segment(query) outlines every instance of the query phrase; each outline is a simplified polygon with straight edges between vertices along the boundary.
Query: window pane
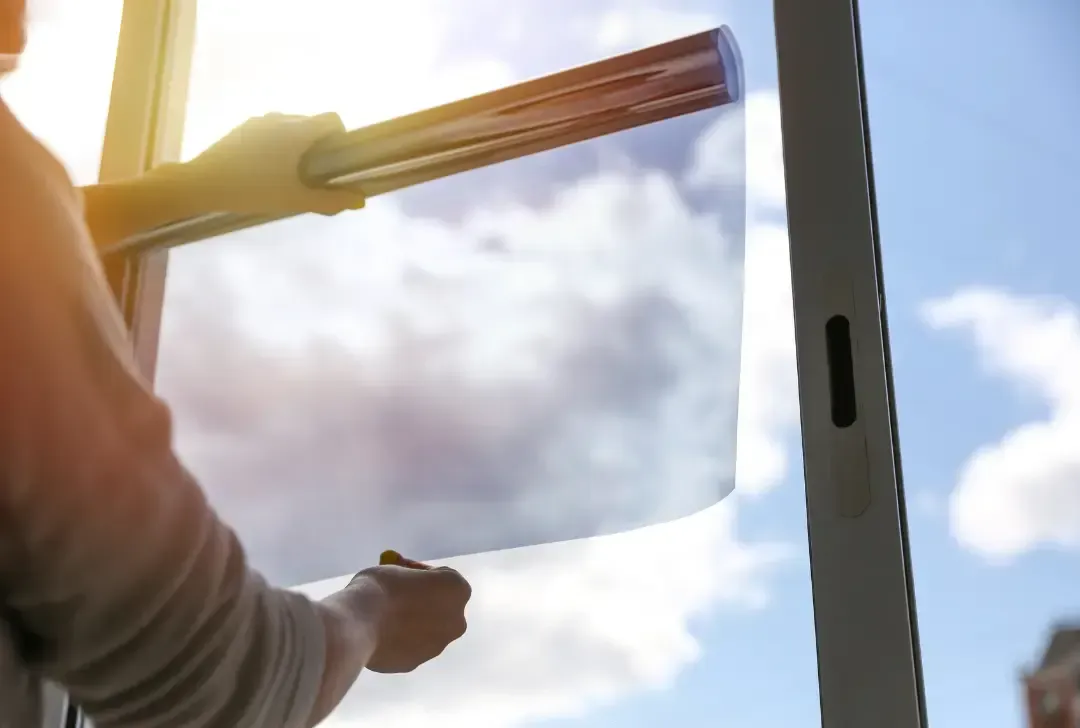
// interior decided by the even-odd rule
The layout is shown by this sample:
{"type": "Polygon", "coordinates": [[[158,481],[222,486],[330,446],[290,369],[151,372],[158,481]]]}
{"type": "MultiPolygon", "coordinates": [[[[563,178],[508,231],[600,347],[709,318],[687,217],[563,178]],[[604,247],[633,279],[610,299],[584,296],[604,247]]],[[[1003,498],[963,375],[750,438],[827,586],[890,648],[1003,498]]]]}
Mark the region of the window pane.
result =
{"type": "MultiPolygon", "coordinates": [[[[1075,706],[1080,666],[1080,633],[1067,628],[1080,622],[1080,504],[1080,374],[1080,249],[1076,244],[1075,208],[1080,189],[1076,171],[1080,162],[1080,6],[1067,2],[952,2],[863,0],[861,14],[883,254],[929,715],[931,725],[1039,726],[1044,662],[1064,665],[1062,707],[1075,706]],[[1020,675],[1037,674],[1029,694],[1020,675]],[[1060,626],[1059,649],[1050,649],[1052,633],[1060,626]]],[[[1076,714],[1056,725],[1076,725],[1076,714]]]]}
{"type": "MultiPolygon", "coordinates": [[[[722,14],[705,2],[402,2],[368,12],[346,0],[294,4],[223,0],[201,5],[184,154],[191,156],[252,114],[340,112],[348,126],[358,126],[727,23],[741,42],[749,87],[746,237],[725,231],[739,115],[707,112],[376,198],[364,210],[332,218],[304,217],[181,248],[171,254],[157,386],[175,410],[178,448],[225,518],[237,527],[256,564],[279,583],[293,584],[314,574],[343,575],[370,565],[384,547],[411,554],[464,553],[607,529],[596,514],[618,517],[620,504],[662,521],[689,497],[707,494],[694,508],[714,502],[733,481],[736,425],[741,455],[735,495],[689,517],[621,534],[454,558],[475,587],[468,637],[413,676],[364,676],[332,720],[367,725],[574,725],[580,723],[714,725],[717,711],[733,723],[783,727],[818,722],[803,496],[797,463],[797,414],[771,10],[761,3],[741,2],[722,14]],[[783,702],[770,699],[780,679],[788,686],[783,702]]],[[[317,596],[341,585],[337,578],[302,587],[317,596]]]]}
{"type": "Polygon", "coordinates": [[[4,100],[23,123],[66,165],[76,184],[89,184],[97,180],[106,124],[122,9],[122,0],[48,0],[29,3],[28,45],[15,72],[0,81],[4,100]]]}

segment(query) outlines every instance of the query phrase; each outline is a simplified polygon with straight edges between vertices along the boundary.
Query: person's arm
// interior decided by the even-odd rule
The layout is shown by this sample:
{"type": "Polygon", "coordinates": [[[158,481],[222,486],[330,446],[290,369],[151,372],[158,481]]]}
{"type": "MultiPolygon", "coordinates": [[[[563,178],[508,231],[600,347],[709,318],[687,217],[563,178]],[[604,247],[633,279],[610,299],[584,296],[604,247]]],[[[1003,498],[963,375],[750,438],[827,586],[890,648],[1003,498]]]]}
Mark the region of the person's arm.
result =
{"type": "Polygon", "coordinates": [[[134,234],[187,218],[217,211],[220,207],[220,195],[216,197],[186,164],[166,164],[155,168],[143,176],[117,182],[97,184],[80,188],[84,206],[84,218],[97,249],[105,249],[134,234]]]}
{"type": "Polygon", "coordinates": [[[334,215],[345,210],[357,210],[365,206],[362,191],[346,188],[312,188],[305,185],[299,173],[302,158],[318,140],[346,132],[341,120],[336,114],[301,117],[270,114],[245,122],[192,160],[184,163],[163,164],[137,178],[81,188],[86,222],[98,250],[105,249],[133,234],[186,218],[217,211],[261,215],[273,217],[308,213],[334,215]]]}
{"type": "Polygon", "coordinates": [[[37,168],[5,150],[0,170],[0,366],[0,591],[5,611],[22,632],[25,662],[32,670],[64,686],[100,728],[154,725],[198,725],[243,728],[300,728],[316,724],[330,712],[371,657],[382,614],[378,598],[314,603],[302,595],[269,587],[249,565],[234,533],[215,516],[198,485],[174,455],[169,411],[136,372],[125,331],[91,251],[75,205],[57,185],[43,184],[37,168]]]}

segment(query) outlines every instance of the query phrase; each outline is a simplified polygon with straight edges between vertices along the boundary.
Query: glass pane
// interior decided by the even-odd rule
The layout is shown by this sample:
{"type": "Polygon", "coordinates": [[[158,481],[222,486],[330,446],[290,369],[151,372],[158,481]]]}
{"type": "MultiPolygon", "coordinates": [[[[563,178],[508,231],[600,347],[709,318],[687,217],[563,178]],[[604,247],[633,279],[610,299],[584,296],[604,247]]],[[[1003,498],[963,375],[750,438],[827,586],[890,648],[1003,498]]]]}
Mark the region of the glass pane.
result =
{"type": "Polygon", "coordinates": [[[1080,584],[1080,450],[1077,446],[1080,369],[1080,292],[1075,217],[1080,151],[1080,6],[1069,2],[953,2],[864,0],[861,4],[868,95],[913,557],[930,721],[932,725],[1035,726],[1080,725],[1080,584]]]}
{"type": "Polygon", "coordinates": [[[429,667],[405,677],[364,676],[332,721],[362,725],[574,725],[580,723],[714,725],[718,710],[732,723],[784,726],[818,721],[803,497],[797,462],[797,412],[771,9],[745,1],[720,14],[712,4],[688,2],[402,2],[370,10],[347,0],[293,4],[221,0],[201,4],[184,154],[191,156],[252,114],[339,112],[349,126],[358,126],[727,23],[739,39],[748,75],[746,239],[730,232],[732,166],[743,130],[738,113],[705,112],[372,199],[365,210],[332,218],[304,217],[180,248],[171,255],[157,385],[175,410],[178,448],[225,518],[238,529],[257,566],[282,585],[335,576],[301,588],[314,596],[326,594],[388,547],[416,557],[468,553],[450,561],[475,584],[469,634],[429,667]],[[615,535],[501,551],[491,549],[606,531],[624,508],[658,522],[716,502],[734,481],[736,427],[741,451],[734,495],[691,516],[615,535]],[[771,700],[778,678],[790,687],[784,701],[771,700]]]}
{"type": "Polygon", "coordinates": [[[30,0],[29,10],[28,44],[16,70],[0,81],[0,87],[4,100],[24,125],[40,139],[65,165],[77,184],[88,184],[97,181],[107,117],[122,9],[123,0],[37,0],[30,0]]]}

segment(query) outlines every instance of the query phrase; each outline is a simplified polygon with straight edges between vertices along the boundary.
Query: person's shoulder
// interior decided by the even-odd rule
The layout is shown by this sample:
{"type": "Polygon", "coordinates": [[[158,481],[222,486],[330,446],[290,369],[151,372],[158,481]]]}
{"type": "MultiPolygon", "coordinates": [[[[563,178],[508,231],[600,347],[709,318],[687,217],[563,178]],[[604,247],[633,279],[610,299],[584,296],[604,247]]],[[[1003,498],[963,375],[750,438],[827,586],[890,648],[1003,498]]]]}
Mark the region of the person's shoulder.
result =
{"type": "Polygon", "coordinates": [[[39,263],[69,261],[83,257],[87,234],[82,218],[81,206],[65,167],[22,126],[6,106],[0,103],[0,218],[5,222],[0,228],[0,243],[8,263],[19,261],[39,263]]]}
{"type": "Polygon", "coordinates": [[[26,132],[5,104],[0,101],[0,189],[4,193],[0,197],[0,205],[17,211],[19,202],[24,198],[25,184],[25,174],[30,168],[26,147],[26,132]]]}
{"type": "Polygon", "coordinates": [[[0,169],[0,182],[6,194],[7,199],[21,202],[45,191],[66,205],[69,200],[77,199],[76,190],[66,167],[18,119],[8,106],[0,100],[0,169]]]}

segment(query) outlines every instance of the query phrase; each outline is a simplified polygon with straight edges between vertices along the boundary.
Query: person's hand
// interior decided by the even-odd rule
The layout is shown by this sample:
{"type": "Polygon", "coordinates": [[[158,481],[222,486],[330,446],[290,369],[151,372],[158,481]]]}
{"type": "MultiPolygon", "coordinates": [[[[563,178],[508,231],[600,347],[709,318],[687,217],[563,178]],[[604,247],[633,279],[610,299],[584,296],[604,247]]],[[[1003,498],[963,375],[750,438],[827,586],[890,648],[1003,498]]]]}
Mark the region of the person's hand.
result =
{"type": "Polygon", "coordinates": [[[367,667],[375,673],[403,673],[411,671],[442,653],[450,643],[464,635],[466,628],[465,607],[471,596],[471,586],[457,571],[446,567],[436,568],[403,558],[400,565],[381,565],[359,572],[345,590],[353,590],[359,600],[370,603],[374,592],[380,604],[375,648],[367,667]]]}
{"type": "Polygon", "coordinates": [[[191,184],[198,185],[208,198],[228,212],[273,215],[312,213],[333,215],[345,210],[363,208],[363,197],[354,191],[310,188],[303,184],[299,171],[302,156],[316,141],[346,130],[340,117],[332,113],[309,117],[273,113],[248,120],[183,166],[191,184]]]}

